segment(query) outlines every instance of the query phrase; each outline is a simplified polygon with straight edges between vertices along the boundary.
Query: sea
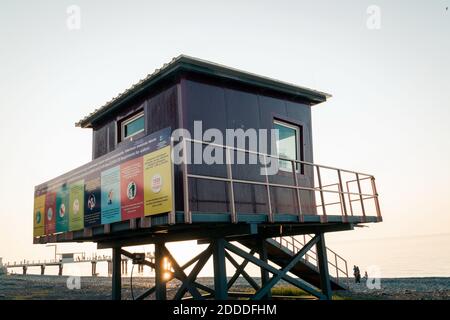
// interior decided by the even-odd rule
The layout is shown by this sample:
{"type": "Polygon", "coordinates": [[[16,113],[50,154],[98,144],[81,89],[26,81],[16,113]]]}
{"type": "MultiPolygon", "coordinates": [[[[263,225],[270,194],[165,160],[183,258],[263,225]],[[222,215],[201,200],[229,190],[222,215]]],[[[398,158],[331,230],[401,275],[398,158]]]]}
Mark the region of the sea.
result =
{"type": "MultiPolygon", "coordinates": [[[[368,239],[360,239],[353,236],[349,239],[335,238],[331,235],[327,234],[327,246],[344,258],[347,262],[349,277],[353,275],[353,266],[358,265],[362,275],[367,271],[369,277],[380,278],[432,277],[450,277],[450,233],[445,234],[404,236],[368,239]]],[[[170,249],[175,257],[180,258],[179,263],[187,261],[201,251],[202,247],[197,246],[196,242],[191,241],[177,244],[170,244],[170,249]]],[[[91,262],[85,263],[73,263],[64,265],[63,275],[91,276],[91,262]]],[[[133,267],[130,260],[123,276],[144,277],[153,277],[155,271],[145,266],[143,273],[139,273],[137,267],[133,267]]],[[[100,262],[97,266],[98,276],[108,276],[107,262],[100,262]]],[[[211,259],[199,276],[210,277],[214,273],[211,259]]],[[[256,277],[260,276],[259,269],[249,264],[246,270],[249,274],[256,277]]],[[[48,275],[57,275],[59,268],[48,266],[44,272],[48,275]]],[[[35,267],[28,270],[28,274],[40,274],[40,267],[35,267]]],[[[233,275],[234,268],[231,264],[227,264],[227,272],[229,276],[233,275]]],[[[152,246],[145,246],[146,248],[141,247],[139,251],[146,250],[147,252],[152,251],[152,246]]],[[[9,270],[19,274],[23,271],[19,268],[9,270]]],[[[328,256],[329,260],[333,260],[334,256],[329,251],[328,256]]],[[[108,250],[102,250],[102,254],[110,254],[108,250]]],[[[342,260],[338,265],[343,268],[342,260]]],[[[329,270],[332,275],[333,270],[329,270]]]]}

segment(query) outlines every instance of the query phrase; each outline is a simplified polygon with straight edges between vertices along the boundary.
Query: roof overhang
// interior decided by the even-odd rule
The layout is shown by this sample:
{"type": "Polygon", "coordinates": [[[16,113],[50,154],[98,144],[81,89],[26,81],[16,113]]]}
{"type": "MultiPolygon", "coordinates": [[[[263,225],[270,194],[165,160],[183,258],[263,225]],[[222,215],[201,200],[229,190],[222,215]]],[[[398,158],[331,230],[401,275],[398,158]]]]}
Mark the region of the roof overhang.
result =
{"type": "Polygon", "coordinates": [[[129,101],[154,85],[181,72],[190,72],[203,74],[221,79],[233,81],[279,92],[304,99],[313,105],[323,102],[330,98],[330,94],[266,77],[196,58],[184,55],[180,55],[172,60],[170,63],[164,65],[161,69],[157,69],[146,77],[105,104],[76,123],[76,126],[84,128],[91,128],[93,123],[121,107],[125,103],[129,101]]]}

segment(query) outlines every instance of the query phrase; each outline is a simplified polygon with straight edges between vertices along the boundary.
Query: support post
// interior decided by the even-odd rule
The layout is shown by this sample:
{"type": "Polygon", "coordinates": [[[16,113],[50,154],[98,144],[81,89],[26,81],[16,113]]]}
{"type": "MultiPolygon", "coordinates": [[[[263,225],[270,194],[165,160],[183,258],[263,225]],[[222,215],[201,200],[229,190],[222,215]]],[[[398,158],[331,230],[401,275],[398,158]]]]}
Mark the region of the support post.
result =
{"type": "Polygon", "coordinates": [[[325,243],[325,237],[323,233],[319,233],[319,240],[317,243],[318,267],[319,267],[321,288],[322,292],[326,298],[326,299],[331,300],[332,298],[332,293],[329,273],[328,266],[327,255],[327,251],[325,243]]]}
{"type": "Polygon", "coordinates": [[[214,276],[215,298],[217,300],[227,300],[227,279],[226,275],[225,252],[225,242],[224,238],[214,239],[213,246],[213,254],[214,276]]]}
{"type": "Polygon", "coordinates": [[[121,300],[121,248],[119,247],[114,247],[112,250],[112,300],[121,300]]]}
{"type": "MultiPolygon", "coordinates": [[[[268,262],[267,249],[265,243],[265,239],[261,238],[258,240],[259,254],[260,260],[266,263],[268,262]]],[[[270,276],[269,272],[264,268],[260,266],[261,274],[261,287],[263,287],[269,282],[270,276]]],[[[263,300],[267,300],[271,299],[272,295],[270,289],[265,296],[262,297],[263,300]]]]}
{"type": "Polygon", "coordinates": [[[45,273],[45,265],[41,265],[40,268],[41,266],[41,275],[44,275],[45,273]]]}
{"type": "Polygon", "coordinates": [[[165,268],[164,263],[164,251],[165,245],[163,242],[155,243],[155,285],[156,289],[155,292],[156,300],[167,300],[166,289],[166,283],[164,277],[165,268]]]}
{"type": "Polygon", "coordinates": [[[108,276],[112,276],[112,268],[113,270],[112,265],[112,261],[110,260],[107,261],[108,269],[108,276]]]}
{"type": "Polygon", "coordinates": [[[63,272],[63,265],[61,262],[59,265],[59,270],[58,275],[61,276],[62,276],[63,272]]]}
{"type": "Polygon", "coordinates": [[[94,261],[91,261],[91,270],[92,276],[96,276],[97,275],[96,270],[96,263],[98,262],[94,261]]]}

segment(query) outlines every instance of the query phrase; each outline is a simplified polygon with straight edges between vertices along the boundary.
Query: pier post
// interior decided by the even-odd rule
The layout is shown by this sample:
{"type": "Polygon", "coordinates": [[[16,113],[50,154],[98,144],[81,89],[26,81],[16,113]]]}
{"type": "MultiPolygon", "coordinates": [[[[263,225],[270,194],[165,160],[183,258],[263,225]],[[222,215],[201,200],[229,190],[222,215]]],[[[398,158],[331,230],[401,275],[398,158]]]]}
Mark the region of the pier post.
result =
{"type": "Polygon", "coordinates": [[[114,247],[112,250],[112,299],[115,300],[121,300],[121,248],[119,247],[114,247]]]}
{"type": "Polygon", "coordinates": [[[112,276],[112,272],[113,268],[112,265],[112,261],[110,260],[107,261],[108,267],[108,276],[112,276]]]}
{"type": "Polygon", "coordinates": [[[41,265],[40,268],[41,266],[41,275],[44,275],[45,271],[45,265],[41,265]]]}
{"type": "Polygon", "coordinates": [[[127,270],[127,261],[126,259],[122,259],[121,262],[121,269],[122,275],[126,275],[128,273],[127,270]]]}
{"type": "Polygon", "coordinates": [[[61,264],[63,263],[59,264],[59,270],[58,275],[61,276],[62,276],[63,272],[63,264],[61,264]]]}
{"type": "Polygon", "coordinates": [[[21,268],[23,268],[23,275],[26,275],[27,273],[27,266],[25,265],[21,268]]]}
{"type": "Polygon", "coordinates": [[[325,243],[325,238],[323,233],[319,233],[319,240],[317,243],[317,248],[318,264],[320,275],[320,284],[322,292],[328,300],[332,300],[332,293],[330,280],[328,266],[327,255],[327,251],[325,243]]]}
{"type": "Polygon", "coordinates": [[[92,276],[96,276],[97,275],[96,270],[96,263],[98,262],[94,261],[91,261],[91,266],[92,276]]]}
{"type": "Polygon", "coordinates": [[[167,300],[166,289],[166,282],[164,278],[165,267],[164,264],[164,251],[165,245],[163,242],[155,243],[155,296],[156,300],[167,300]]]}
{"type": "Polygon", "coordinates": [[[215,300],[226,300],[228,295],[226,271],[225,254],[225,249],[224,244],[225,240],[223,238],[219,238],[214,240],[213,245],[213,254],[214,276],[215,300]]]}

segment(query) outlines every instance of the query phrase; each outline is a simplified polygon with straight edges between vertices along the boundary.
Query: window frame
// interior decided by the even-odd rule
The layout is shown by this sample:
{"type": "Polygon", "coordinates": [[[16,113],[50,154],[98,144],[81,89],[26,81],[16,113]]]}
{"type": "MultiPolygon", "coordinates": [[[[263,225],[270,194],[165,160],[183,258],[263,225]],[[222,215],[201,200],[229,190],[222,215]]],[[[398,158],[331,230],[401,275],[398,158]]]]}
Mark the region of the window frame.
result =
{"type": "MultiPolygon", "coordinates": [[[[275,117],[273,120],[273,126],[275,130],[275,125],[283,126],[284,127],[295,130],[296,134],[296,140],[295,138],[296,146],[296,161],[304,161],[303,130],[303,124],[299,124],[275,117]]],[[[295,172],[298,174],[304,175],[304,164],[302,163],[299,164],[297,163],[295,172]]],[[[284,167],[279,166],[279,171],[286,173],[292,173],[292,169],[282,168],[284,167]]],[[[277,143],[279,141],[275,141],[276,145],[275,144],[277,155],[276,153],[277,157],[280,157],[277,143]]]]}
{"type": "Polygon", "coordinates": [[[135,136],[142,133],[143,132],[145,132],[145,119],[144,110],[141,110],[136,113],[124,118],[119,121],[120,135],[120,139],[119,143],[124,141],[131,140],[135,136]],[[142,117],[144,121],[144,125],[143,128],[136,132],[128,136],[125,136],[125,131],[126,126],[141,117],[142,117]]]}

